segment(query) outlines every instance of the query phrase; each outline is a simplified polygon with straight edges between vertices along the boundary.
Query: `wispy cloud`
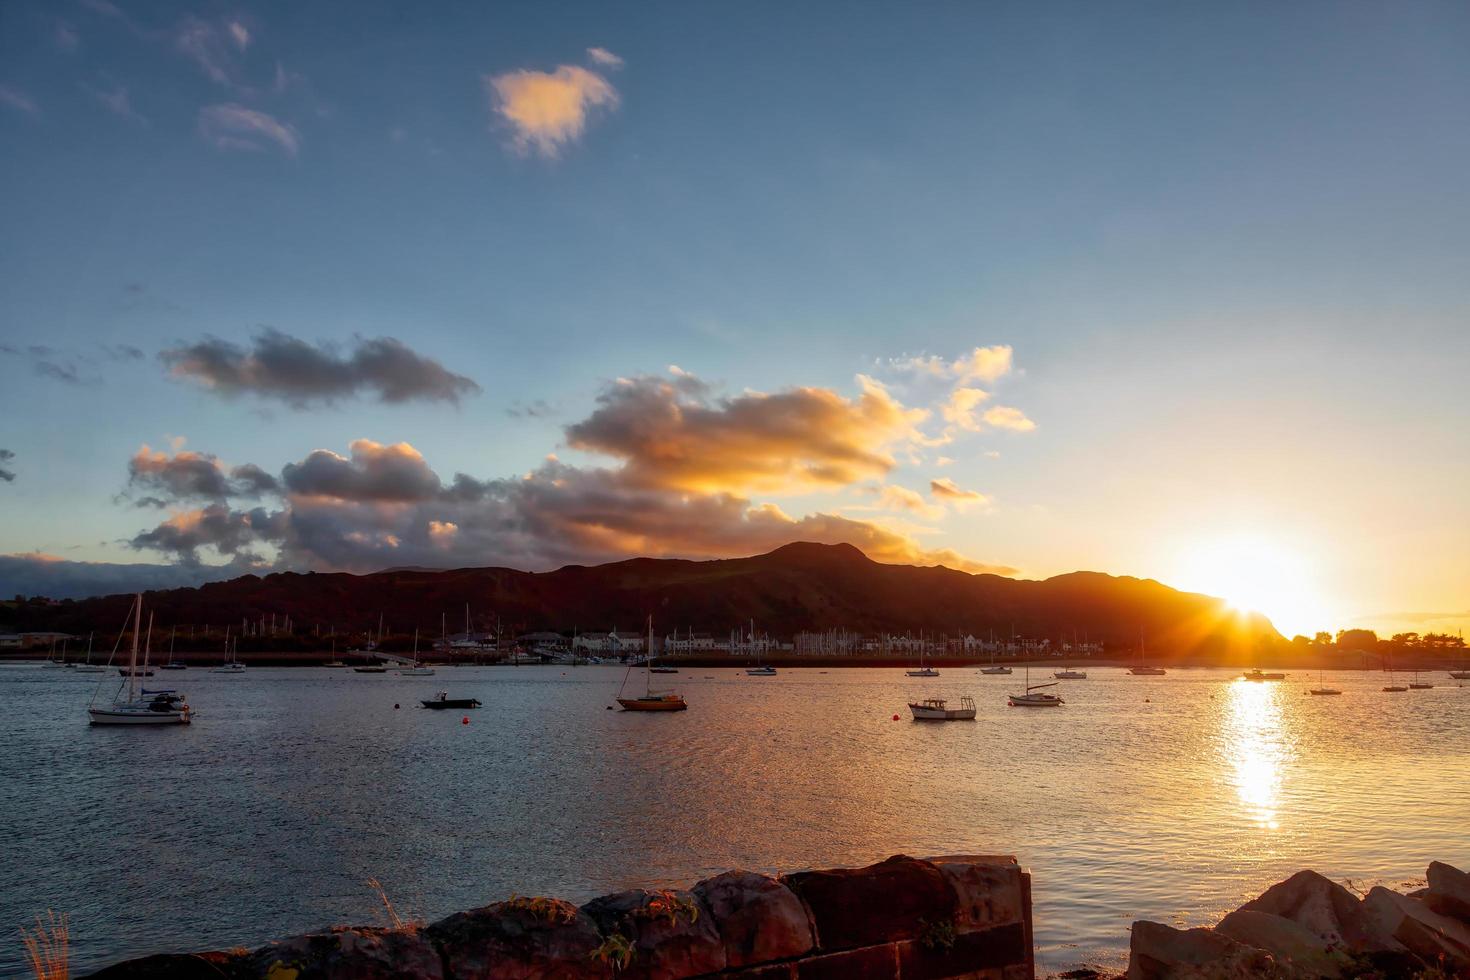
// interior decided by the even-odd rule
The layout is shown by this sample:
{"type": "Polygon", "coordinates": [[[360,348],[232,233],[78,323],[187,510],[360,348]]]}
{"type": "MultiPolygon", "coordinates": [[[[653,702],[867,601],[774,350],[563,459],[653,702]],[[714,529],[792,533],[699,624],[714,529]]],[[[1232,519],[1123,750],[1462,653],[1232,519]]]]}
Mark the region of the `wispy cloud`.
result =
{"type": "Polygon", "coordinates": [[[587,48],[587,54],[594,63],[608,68],[615,69],[623,67],[624,61],[621,57],[604,48],[595,46],[587,48]]]}
{"type": "MultiPolygon", "coordinates": [[[[215,83],[234,88],[236,68],[232,43],[243,52],[245,46],[239,43],[239,36],[234,34],[234,24],[222,27],[189,14],[180,22],[173,35],[173,42],[176,49],[195,64],[215,83]]],[[[246,31],[244,42],[248,43],[249,35],[246,31]]]]}
{"type": "Polygon", "coordinates": [[[493,112],[512,130],[511,144],[518,153],[534,153],[546,158],[555,158],[564,146],[577,140],[585,130],[591,113],[599,109],[612,110],[619,104],[619,96],[613,85],[601,74],[579,65],[561,65],[549,72],[523,69],[484,77],[483,82],[493,112]]]}
{"type": "Polygon", "coordinates": [[[104,90],[83,82],[81,87],[113,114],[117,116],[146,126],[149,122],[133,108],[127,88],[115,82],[111,82],[111,88],[104,90]]]}
{"type": "Polygon", "coordinates": [[[40,113],[39,106],[31,97],[22,91],[10,85],[0,85],[0,104],[12,110],[34,116],[40,113]]]}
{"type": "Polygon", "coordinates": [[[9,483],[15,480],[16,474],[8,465],[15,457],[15,453],[8,449],[0,448],[0,481],[9,483]]]}
{"type": "Polygon", "coordinates": [[[1007,344],[976,348],[953,360],[947,360],[935,355],[913,355],[889,360],[889,366],[895,370],[944,379],[949,379],[962,384],[974,381],[992,383],[1011,372],[1013,368],[1013,348],[1007,344]]]}
{"type": "Polygon", "coordinates": [[[1036,424],[1019,409],[1008,406],[996,406],[984,411],[982,418],[985,423],[995,428],[1004,429],[1019,432],[1028,432],[1036,429],[1036,424]]]}
{"type": "Polygon", "coordinates": [[[58,21],[53,31],[53,41],[58,50],[68,53],[73,53],[78,49],[80,41],[79,35],[73,26],[65,21],[58,21]]]}
{"type": "Polygon", "coordinates": [[[251,33],[244,24],[237,20],[228,22],[225,29],[240,51],[245,51],[251,43],[251,33]]]}
{"type": "Polygon", "coordinates": [[[434,401],[454,402],[481,389],[471,379],[449,371],[439,362],[419,354],[393,338],[355,339],[350,353],[343,355],[334,344],[313,345],[278,331],[266,330],[255,336],[249,349],[215,337],[165,350],[159,355],[173,377],[192,382],[224,396],[247,394],[280,401],[295,409],[342,400],[366,392],[375,393],[381,402],[434,401]]]}
{"type": "Polygon", "coordinates": [[[980,492],[961,488],[951,478],[939,478],[931,480],[930,485],[931,494],[936,498],[950,503],[962,509],[969,506],[987,506],[992,502],[989,496],[980,492]]]}
{"type": "Polygon", "coordinates": [[[205,106],[198,113],[198,130],[202,138],[219,149],[261,151],[273,146],[293,158],[297,155],[300,145],[300,138],[296,129],[266,113],[234,103],[205,106]]]}

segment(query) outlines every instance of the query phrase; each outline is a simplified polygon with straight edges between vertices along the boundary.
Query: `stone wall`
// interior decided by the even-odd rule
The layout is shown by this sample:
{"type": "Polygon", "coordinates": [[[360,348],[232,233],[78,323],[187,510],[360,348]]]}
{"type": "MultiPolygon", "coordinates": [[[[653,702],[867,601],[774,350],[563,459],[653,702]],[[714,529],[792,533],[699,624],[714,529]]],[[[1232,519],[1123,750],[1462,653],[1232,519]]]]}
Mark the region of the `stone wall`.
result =
{"type": "Polygon", "coordinates": [[[964,977],[979,980],[1030,980],[1033,976],[1030,879],[1013,857],[964,855],[917,859],[899,855],[865,868],[798,872],[778,877],[733,870],[680,890],[635,890],[599,897],[579,907],[557,899],[517,898],[450,916],[430,925],[390,929],[341,927],[272,943],[258,950],[158,955],[121,963],[91,975],[98,980],[383,980],[390,978],[449,980],[528,980],[532,978],[647,978],[651,980],[713,976],[765,980],[843,980],[964,977]]]}

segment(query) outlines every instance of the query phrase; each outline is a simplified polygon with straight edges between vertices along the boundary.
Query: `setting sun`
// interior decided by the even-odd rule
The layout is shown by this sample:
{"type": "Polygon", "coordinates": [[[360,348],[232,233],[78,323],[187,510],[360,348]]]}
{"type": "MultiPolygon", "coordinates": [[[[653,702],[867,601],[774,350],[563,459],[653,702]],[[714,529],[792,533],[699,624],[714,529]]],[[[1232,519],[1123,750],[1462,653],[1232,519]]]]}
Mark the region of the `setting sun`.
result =
{"type": "Polygon", "coordinates": [[[1258,536],[1241,535],[1227,537],[1191,546],[1183,551],[1178,577],[1179,587],[1225,598],[1235,609],[1263,613],[1286,636],[1301,632],[1312,633],[1329,620],[1310,566],[1299,554],[1258,536]]]}

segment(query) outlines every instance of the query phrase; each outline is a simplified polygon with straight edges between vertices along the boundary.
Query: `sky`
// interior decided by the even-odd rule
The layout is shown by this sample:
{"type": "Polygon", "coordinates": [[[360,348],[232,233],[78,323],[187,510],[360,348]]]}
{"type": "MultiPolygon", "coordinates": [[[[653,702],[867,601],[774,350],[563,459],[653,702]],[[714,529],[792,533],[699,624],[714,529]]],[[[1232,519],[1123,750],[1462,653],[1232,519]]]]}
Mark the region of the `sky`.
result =
{"type": "Polygon", "coordinates": [[[504,564],[532,570],[639,555],[713,557],[758,553],[792,540],[851,541],[874,558],[1036,578],[1082,569],[1148,577],[1260,609],[1287,634],[1348,627],[1449,632],[1470,625],[1470,194],[1470,8],[1432,3],[1166,4],[200,4],[11,0],[0,17],[0,593],[72,594],[201,581],[250,571],[504,564]]]}

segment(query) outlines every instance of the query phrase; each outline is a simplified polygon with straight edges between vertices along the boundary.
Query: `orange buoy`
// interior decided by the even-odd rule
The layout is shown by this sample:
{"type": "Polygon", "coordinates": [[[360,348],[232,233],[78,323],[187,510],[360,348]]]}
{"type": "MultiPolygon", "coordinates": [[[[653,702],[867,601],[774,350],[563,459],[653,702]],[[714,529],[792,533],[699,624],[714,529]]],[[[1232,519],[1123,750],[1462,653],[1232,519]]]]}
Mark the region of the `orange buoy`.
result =
{"type": "Polygon", "coordinates": [[[468,725],[470,721],[467,715],[462,718],[462,725],[468,725]]]}
{"type": "Polygon", "coordinates": [[[897,721],[901,719],[899,715],[895,713],[892,717],[892,721],[897,721]]]}

